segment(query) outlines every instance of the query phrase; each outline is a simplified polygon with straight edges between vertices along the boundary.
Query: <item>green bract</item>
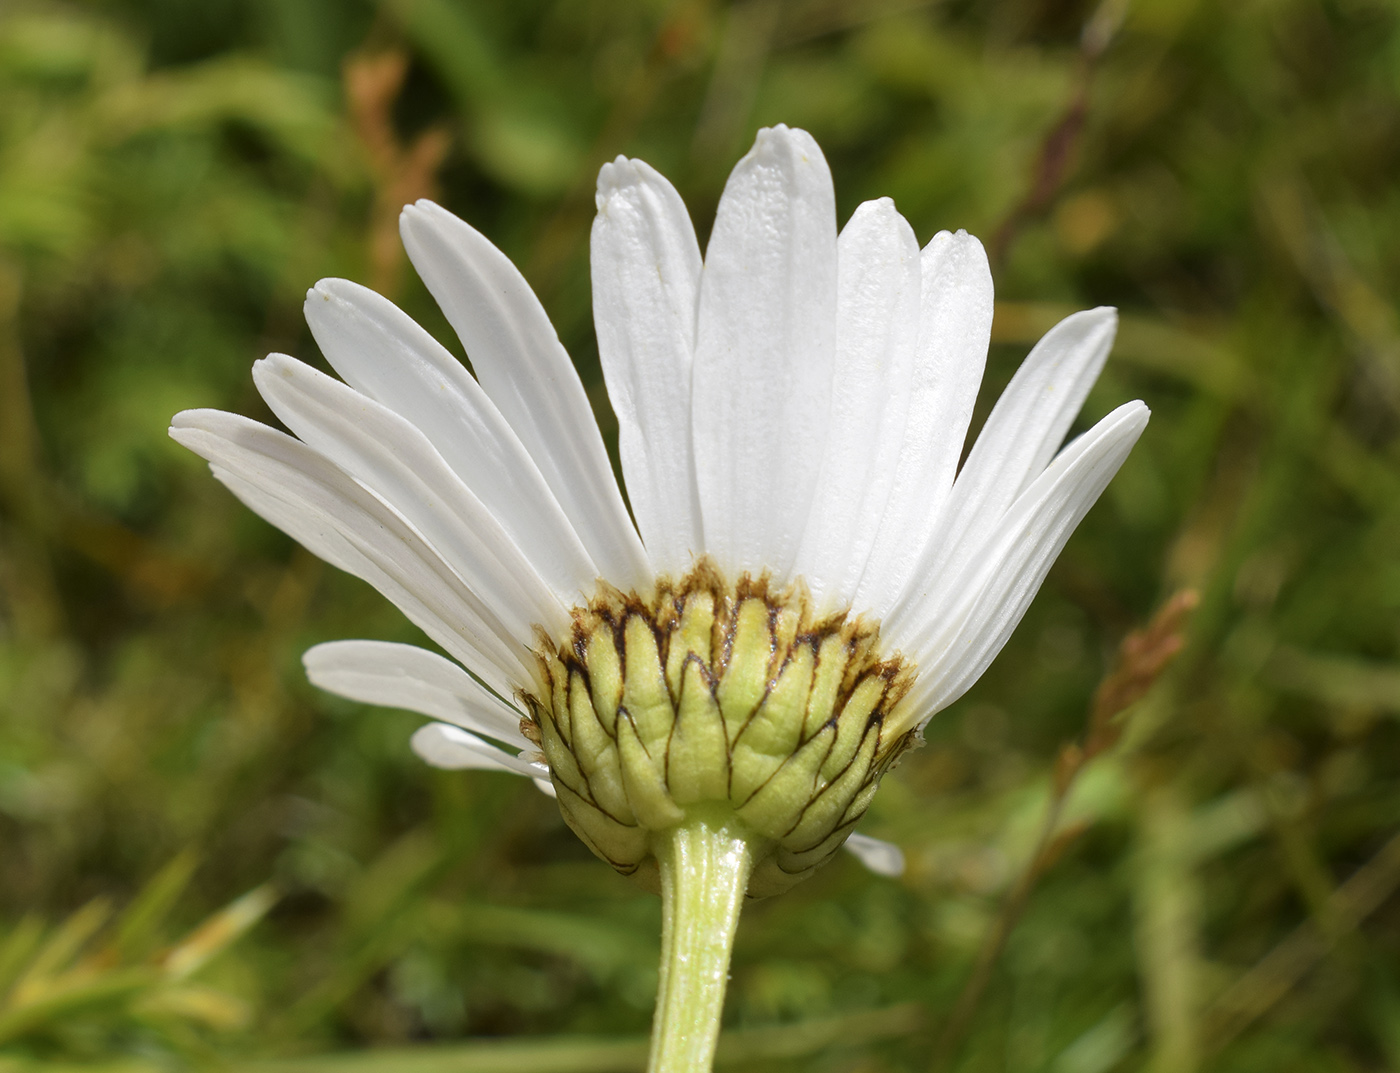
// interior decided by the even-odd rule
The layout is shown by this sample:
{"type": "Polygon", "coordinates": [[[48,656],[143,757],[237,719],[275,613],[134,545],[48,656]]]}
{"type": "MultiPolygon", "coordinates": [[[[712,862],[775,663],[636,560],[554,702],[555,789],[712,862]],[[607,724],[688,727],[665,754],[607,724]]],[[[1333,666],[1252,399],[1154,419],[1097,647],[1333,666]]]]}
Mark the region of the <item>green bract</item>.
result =
{"type": "Polygon", "coordinates": [[[533,721],[526,734],[539,738],[565,820],[601,859],[654,885],[656,835],[682,823],[699,808],[712,815],[716,804],[728,805],[739,824],[751,834],[755,863],[748,890],[751,897],[779,893],[803,879],[837,850],[863,814],[882,776],[914,738],[907,721],[890,718],[913,682],[913,668],[899,657],[881,659],[876,624],[844,613],[818,618],[802,585],[779,591],[765,577],[728,584],[704,561],[678,584],[663,581],[650,601],[606,587],[589,606],[574,611],[572,629],[558,645],[541,645],[539,656],[549,695],[526,697],[533,721]]]}

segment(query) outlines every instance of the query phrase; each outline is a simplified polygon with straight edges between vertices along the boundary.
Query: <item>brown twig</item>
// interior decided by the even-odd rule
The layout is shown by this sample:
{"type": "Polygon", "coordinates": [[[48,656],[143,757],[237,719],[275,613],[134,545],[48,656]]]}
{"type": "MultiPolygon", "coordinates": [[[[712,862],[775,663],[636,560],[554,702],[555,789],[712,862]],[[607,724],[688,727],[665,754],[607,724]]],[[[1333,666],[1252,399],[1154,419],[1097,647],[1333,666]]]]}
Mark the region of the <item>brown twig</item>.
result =
{"type": "Polygon", "coordinates": [[[1200,600],[1195,590],[1183,590],[1169,599],[1142,630],[1131,632],[1121,643],[1116,663],[1097,688],[1089,713],[1083,743],[1066,743],[1056,759],[1049,803],[1029,861],[1004,900],[994,924],[983,941],[970,974],[935,1044],[931,1070],[945,1069],[956,1056],[1010,936],[1019,921],[1038,881],[1084,828],[1058,829],[1075,781],[1089,761],[1116,745],[1124,727],[1122,715],[1148,692],[1183,645],[1186,621],[1200,600]]]}
{"type": "Polygon", "coordinates": [[[1131,632],[1121,643],[1118,661],[1112,672],[1102,680],[1095,693],[1085,747],[1086,760],[1115,745],[1124,728],[1118,716],[1143,697],[1183,646],[1185,625],[1191,613],[1199,605],[1199,594],[1193,589],[1183,589],[1169,599],[1143,630],[1131,632]]]}
{"type": "Polygon", "coordinates": [[[446,126],[430,126],[405,146],[400,140],[393,123],[393,106],[402,88],[408,69],[408,54],[401,48],[360,52],[351,54],[343,65],[343,81],[351,125],[365,153],[375,185],[375,198],[369,229],[369,283],[372,288],[390,297],[397,291],[403,267],[403,253],[398,234],[398,216],[404,204],[436,194],[436,177],[451,143],[446,126]]]}
{"type": "Polygon", "coordinates": [[[1010,212],[996,231],[991,244],[991,258],[995,264],[1002,264],[1024,225],[1044,213],[1054,202],[1069,175],[1076,158],[1088,116],[1091,91],[1098,63],[1116,34],[1126,12],[1127,0],[1101,0],[1094,14],[1086,23],[1082,32],[1073,85],[1068,102],[1058,119],[1042,140],[1027,193],[1010,212]]]}

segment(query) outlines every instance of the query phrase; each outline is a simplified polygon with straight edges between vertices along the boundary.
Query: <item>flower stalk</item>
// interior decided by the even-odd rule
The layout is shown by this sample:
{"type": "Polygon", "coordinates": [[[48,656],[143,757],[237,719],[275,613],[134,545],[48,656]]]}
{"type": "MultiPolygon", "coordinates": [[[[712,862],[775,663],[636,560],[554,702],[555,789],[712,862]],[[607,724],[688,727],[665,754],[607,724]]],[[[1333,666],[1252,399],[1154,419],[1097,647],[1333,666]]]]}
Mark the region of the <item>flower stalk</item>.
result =
{"type": "Polygon", "coordinates": [[[656,836],[655,854],[660,871],[663,912],[662,953],[648,1073],[707,1073],[711,1069],[719,1032],[733,942],[754,859],[752,838],[727,808],[695,809],[684,822],[656,836]]]}

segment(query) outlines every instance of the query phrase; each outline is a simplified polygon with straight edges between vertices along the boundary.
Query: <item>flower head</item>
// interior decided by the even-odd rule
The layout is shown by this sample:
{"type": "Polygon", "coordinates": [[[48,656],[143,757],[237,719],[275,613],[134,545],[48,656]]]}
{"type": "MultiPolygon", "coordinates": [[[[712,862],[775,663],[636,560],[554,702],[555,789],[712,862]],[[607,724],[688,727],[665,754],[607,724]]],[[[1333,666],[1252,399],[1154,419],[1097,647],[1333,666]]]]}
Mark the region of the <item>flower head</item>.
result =
{"type": "Polygon", "coordinates": [[[976,681],[1009,637],[1067,538],[1126,457],[1149,418],[1142,402],[1128,403],[1060,449],[1114,339],[1115,312],[1101,308],[1067,317],[1036,346],[997,404],[960,471],[959,462],[989,343],[993,290],[983,247],[966,233],[939,233],[923,248],[888,198],[862,205],[838,234],[830,172],[810,135],[780,126],[765,130],[729,178],[703,259],[687,211],[671,184],[643,162],[621,158],[601,169],[592,239],[593,309],[634,527],[579,379],[533,292],[509,260],[470,226],[427,201],[404,209],[401,233],[412,261],[464,344],[476,377],[388,300],[345,280],[324,280],[307,294],[306,319],[340,381],[281,354],[255,364],[256,386],[293,437],[239,416],[205,409],[176,415],[171,435],[209,460],[215,475],[249,506],[322,557],[373,584],[453,658],[405,645],[353,640],[319,645],[304,658],[312,682],[336,693],[434,716],[413,738],[418,753],[439,766],[514,770],[557,795],[566,820],[600,857],[629,873],[654,867],[655,838],[697,810],[724,813],[755,846],[750,893],[771,893],[799,880],[845,842],[883,775],[928,719],[976,681]]]}

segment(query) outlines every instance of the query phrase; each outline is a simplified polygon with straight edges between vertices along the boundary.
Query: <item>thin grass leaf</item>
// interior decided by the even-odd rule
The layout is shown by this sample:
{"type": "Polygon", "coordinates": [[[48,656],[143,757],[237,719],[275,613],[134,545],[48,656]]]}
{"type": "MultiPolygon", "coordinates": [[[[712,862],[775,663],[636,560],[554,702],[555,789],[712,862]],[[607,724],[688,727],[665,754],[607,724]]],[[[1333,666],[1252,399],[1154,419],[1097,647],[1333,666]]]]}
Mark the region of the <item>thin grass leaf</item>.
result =
{"type": "Polygon", "coordinates": [[[211,959],[220,953],[260,920],[277,902],[279,895],[271,885],[265,885],[248,892],[204,922],[187,937],[170,950],[160,962],[167,979],[183,980],[199,970],[211,959]]]}
{"type": "Polygon", "coordinates": [[[111,944],[114,955],[121,960],[129,961],[144,957],[152,951],[158,932],[171,908],[185,891],[198,865],[198,857],[192,850],[185,850],[178,854],[148,882],[133,901],[120,915],[116,923],[116,932],[111,944]]]}
{"type": "Polygon", "coordinates": [[[27,1005],[44,995],[54,987],[56,979],[78,955],[82,949],[111,916],[112,908],[106,899],[99,898],[90,902],[75,912],[61,925],[51,933],[16,980],[10,998],[11,1005],[21,1006],[27,1005]]]}

